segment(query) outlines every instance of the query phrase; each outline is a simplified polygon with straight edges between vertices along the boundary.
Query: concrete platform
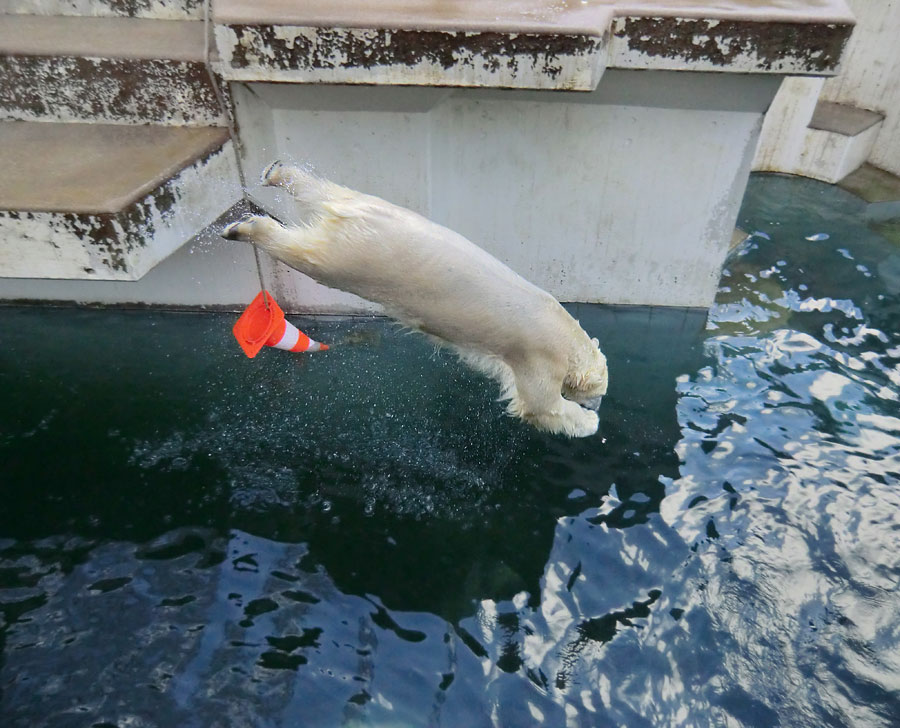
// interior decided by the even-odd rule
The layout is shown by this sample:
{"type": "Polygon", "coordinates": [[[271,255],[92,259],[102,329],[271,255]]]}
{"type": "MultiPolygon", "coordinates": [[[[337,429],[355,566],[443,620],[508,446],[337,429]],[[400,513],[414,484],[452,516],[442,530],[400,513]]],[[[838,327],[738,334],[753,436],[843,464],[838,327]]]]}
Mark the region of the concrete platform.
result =
{"type": "Polygon", "coordinates": [[[787,78],[767,115],[753,167],[755,171],[783,172],[805,176],[833,184],[839,182],[863,165],[871,153],[883,125],[884,116],[876,112],[852,106],[818,100],[824,79],[787,78]],[[789,139],[782,134],[785,128],[791,130],[789,139]]]}
{"type": "Polygon", "coordinates": [[[84,213],[117,213],[147,194],[185,167],[223,145],[229,136],[226,128],[179,128],[82,124],[53,124],[13,122],[0,124],[0,167],[5,171],[0,180],[0,210],[41,211],[84,213]]]}
{"type": "MultiPolygon", "coordinates": [[[[215,68],[229,84],[247,179],[276,157],[311,164],[326,177],[404,205],[464,234],[564,301],[706,307],[711,301],[728,247],[762,118],[783,75],[835,74],[854,21],[842,0],[656,0],[453,0],[258,0],[212,0],[215,68]]],[[[226,141],[149,190],[164,175],[145,159],[104,167],[102,144],[92,153],[98,162],[90,200],[82,200],[65,184],[50,196],[40,181],[30,188],[8,190],[19,209],[0,213],[0,270],[21,279],[0,281],[0,298],[229,305],[259,285],[251,251],[231,244],[183,248],[132,290],[126,282],[140,277],[239,197],[232,142],[226,141]],[[27,209],[52,198],[60,210],[27,209]]],[[[0,36],[0,109],[8,119],[209,126],[224,122],[209,79],[197,23],[87,18],[31,18],[0,36]]],[[[298,273],[263,259],[263,282],[289,310],[323,313],[372,311],[369,303],[322,287],[298,273]]],[[[70,3],[75,13],[104,15],[119,0],[34,0],[43,9],[70,3]]],[[[28,172],[29,154],[15,162],[37,180],[60,171],[81,153],[73,144],[53,151],[68,162],[28,172]]],[[[166,0],[141,0],[150,11],[169,4],[166,0]]],[[[72,168],[67,179],[93,173],[72,168]]]]}
{"type": "Polygon", "coordinates": [[[128,18],[3,15],[0,24],[0,119],[47,121],[93,121],[107,123],[216,125],[224,121],[205,63],[204,22],[187,20],[177,21],[128,18]]]}
{"type": "Polygon", "coordinates": [[[544,0],[462,0],[448,4],[413,0],[397,0],[375,3],[364,0],[260,0],[213,0],[217,47],[222,60],[220,71],[227,79],[247,81],[496,87],[590,91],[596,88],[605,67],[669,70],[696,70],[827,75],[835,73],[854,22],[842,0],[784,0],[776,5],[750,0],[734,0],[730,2],[614,1],[551,3],[544,0]]]}
{"type": "Polygon", "coordinates": [[[110,280],[136,280],[240,198],[235,156],[226,129],[18,122],[0,123],[0,168],[5,170],[0,182],[0,276],[110,280]]]}
{"type": "Polygon", "coordinates": [[[202,62],[204,58],[204,23],[200,21],[162,21],[145,19],[53,16],[6,15],[0,23],[0,54],[10,55],[164,59],[202,62]]]}
{"type": "Polygon", "coordinates": [[[1,0],[0,7],[3,13],[14,14],[86,16],[101,17],[136,17],[168,20],[203,19],[203,0],[12,0],[1,0]]]}
{"type": "Polygon", "coordinates": [[[870,164],[864,164],[857,171],[843,179],[838,185],[864,200],[867,204],[865,215],[871,227],[888,239],[900,244],[900,177],[870,164]]]}
{"type": "Polygon", "coordinates": [[[865,164],[852,174],[840,181],[839,186],[856,195],[869,203],[895,202],[900,201],[900,178],[888,172],[870,164],[865,164]]]}
{"type": "Polygon", "coordinates": [[[870,110],[848,105],[825,101],[819,101],[816,105],[813,115],[808,125],[810,129],[832,132],[850,137],[859,135],[884,120],[884,115],[870,110]]]}

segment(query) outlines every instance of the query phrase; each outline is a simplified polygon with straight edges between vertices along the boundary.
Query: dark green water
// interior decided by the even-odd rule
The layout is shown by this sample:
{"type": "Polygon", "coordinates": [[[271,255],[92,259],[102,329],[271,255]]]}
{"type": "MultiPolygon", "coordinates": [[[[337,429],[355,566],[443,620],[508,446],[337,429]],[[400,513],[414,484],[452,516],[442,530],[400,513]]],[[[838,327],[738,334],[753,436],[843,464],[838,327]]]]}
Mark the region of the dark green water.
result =
{"type": "Polygon", "coordinates": [[[890,726],[900,721],[900,496],[900,251],[865,226],[862,203],[839,190],[805,180],[771,176],[751,180],[741,225],[758,233],[730,263],[710,318],[695,312],[576,306],[572,311],[608,354],[611,376],[597,437],[568,441],[544,435],[503,415],[493,386],[427,344],[380,321],[296,322],[334,349],[307,357],[271,350],[247,361],[230,336],[234,316],[0,308],[0,724],[14,726],[890,726]]]}

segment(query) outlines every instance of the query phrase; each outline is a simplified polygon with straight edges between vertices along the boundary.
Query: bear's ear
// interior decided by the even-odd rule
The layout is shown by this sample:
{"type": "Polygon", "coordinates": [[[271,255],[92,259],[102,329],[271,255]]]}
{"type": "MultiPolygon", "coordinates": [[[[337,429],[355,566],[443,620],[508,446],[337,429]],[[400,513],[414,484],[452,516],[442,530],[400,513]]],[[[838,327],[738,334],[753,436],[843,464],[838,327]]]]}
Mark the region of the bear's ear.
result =
{"type": "Polygon", "coordinates": [[[592,338],[591,341],[595,347],[599,349],[599,340],[596,338],[592,338]]]}

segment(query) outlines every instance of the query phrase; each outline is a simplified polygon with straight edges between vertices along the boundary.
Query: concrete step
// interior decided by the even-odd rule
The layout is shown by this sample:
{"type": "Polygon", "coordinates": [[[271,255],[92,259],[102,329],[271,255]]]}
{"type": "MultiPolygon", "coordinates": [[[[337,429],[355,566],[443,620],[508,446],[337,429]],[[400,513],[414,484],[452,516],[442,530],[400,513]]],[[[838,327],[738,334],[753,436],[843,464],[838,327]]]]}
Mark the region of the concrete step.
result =
{"type": "Polygon", "coordinates": [[[205,62],[204,22],[122,18],[4,15],[0,24],[0,119],[47,121],[90,121],[123,124],[215,125],[225,123],[205,62]]]}
{"type": "Polygon", "coordinates": [[[203,19],[203,0],[0,0],[0,12],[10,14],[53,15],[108,17],[132,17],[170,20],[203,19]]]}
{"type": "Polygon", "coordinates": [[[801,174],[833,184],[838,182],[859,168],[868,159],[885,117],[876,112],[843,104],[825,101],[818,101],[805,136],[803,152],[800,160],[801,174]]]}
{"type": "Polygon", "coordinates": [[[867,163],[840,181],[839,186],[861,198],[867,203],[865,218],[883,233],[890,232],[885,236],[900,242],[900,177],[867,163]]]}
{"type": "Polygon", "coordinates": [[[234,150],[226,129],[218,128],[113,125],[15,121],[0,124],[0,227],[0,277],[109,280],[137,280],[241,198],[234,150]]]}
{"type": "Polygon", "coordinates": [[[838,185],[854,194],[871,204],[888,203],[900,201],[900,178],[884,170],[867,163],[863,165],[853,173],[842,179],[838,185]]]}

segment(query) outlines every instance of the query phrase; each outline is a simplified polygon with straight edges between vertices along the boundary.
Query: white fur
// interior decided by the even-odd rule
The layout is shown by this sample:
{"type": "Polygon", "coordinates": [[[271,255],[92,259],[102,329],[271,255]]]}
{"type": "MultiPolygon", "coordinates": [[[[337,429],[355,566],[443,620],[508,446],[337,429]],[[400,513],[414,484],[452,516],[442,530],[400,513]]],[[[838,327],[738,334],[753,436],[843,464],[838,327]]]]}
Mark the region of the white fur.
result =
{"type": "Polygon", "coordinates": [[[463,237],[404,208],[321,179],[301,169],[274,163],[263,172],[263,184],[285,187],[310,214],[307,225],[286,227],[270,218],[257,215],[232,224],[223,231],[224,237],[252,242],[280,260],[328,286],[347,291],[383,305],[389,315],[453,348],[465,363],[499,382],[510,413],[543,430],[579,438],[597,432],[598,415],[577,403],[590,404],[607,390],[607,361],[597,345],[554,298],[463,237]]]}

